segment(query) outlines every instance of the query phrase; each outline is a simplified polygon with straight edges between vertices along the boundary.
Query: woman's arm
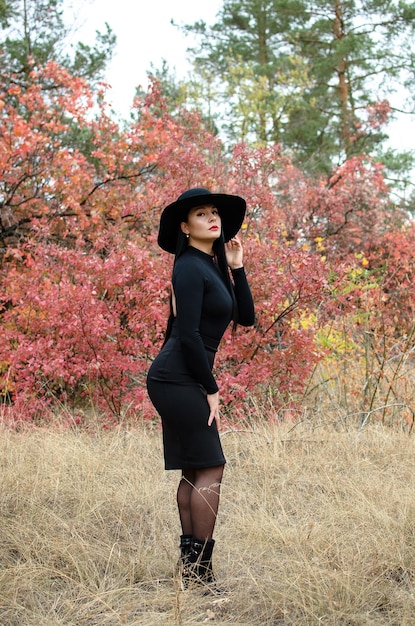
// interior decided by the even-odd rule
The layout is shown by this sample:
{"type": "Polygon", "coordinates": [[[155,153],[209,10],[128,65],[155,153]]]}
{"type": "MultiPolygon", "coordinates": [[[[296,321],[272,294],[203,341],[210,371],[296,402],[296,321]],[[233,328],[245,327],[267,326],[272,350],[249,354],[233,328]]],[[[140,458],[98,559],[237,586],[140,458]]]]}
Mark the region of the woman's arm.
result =
{"type": "Polygon", "coordinates": [[[242,267],[231,271],[234,283],[234,290],[238,308],[238,316],[237,323],[246,327],[254,325],[255,321],[255,315],[254,304],[251,291],[247,280],[244,268],[242,267]]]}
{"type": "Polygon", "coordinates": [[[200,322],[203,302],[204,288],[204,279],[200,271],[191,264],[182,263],[180,269],[174,273],[173,286],[175,297],[177,328],[180,342],[185,361],[194,378],[205,388],[208,394],[214,394],[219,390],[209,365],[205,347],[200,332],[200,322]]]}
{"type": "Polygon", "coordinates": [[[252,326],[255,321],[255,316],[254,305],[251,291],[248,283],[243,265],[243,249],[242,244],[239,238],[235,237],[225,244],[226,255],[227,261],[232,273],[234,284],[235,295],[238,307],[238,318],[237,322],[243,326],[252,326]]]}

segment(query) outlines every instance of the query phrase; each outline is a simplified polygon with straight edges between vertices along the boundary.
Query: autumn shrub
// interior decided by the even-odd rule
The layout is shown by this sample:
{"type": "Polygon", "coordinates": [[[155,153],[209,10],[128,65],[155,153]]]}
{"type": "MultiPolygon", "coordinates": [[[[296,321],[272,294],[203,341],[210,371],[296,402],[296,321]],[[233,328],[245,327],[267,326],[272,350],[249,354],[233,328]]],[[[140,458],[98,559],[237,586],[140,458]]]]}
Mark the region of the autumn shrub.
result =
{"type": "MultiPolygon", "coordinates": [[[[149,364],[162,343],[168,310],[168,284],[171,266],[160,253],[155,253],[142,243],[107,237],[98,240],[87,254],[83,248],[66,249],[53,244],[38,244],[26,252],[24,259],[5,273],[2,290],[3,309],[1,332],[0,359],[3,364],[2,381],[3,394],[10,399],[10,412],[19,412],[20,419],[45,418],[47,408],[57,404],[80,410],[92,406],[118,420],[121,416],[152,415],[145,393],[145,377],[149,364]]],[[[248,394],[262,393],[267,382],[273,388],[278,387],[281,398],[302,388],[304,375],[320,356],[316,349],[313,334],[301,316],[309,315],[312,308],[321,304],[324,279],[323,271],[306,284],[303,277],[304,269],[311,260],[297,255],[287,246],[277,268],[272,248],[254,246],[247,241],[247,253],[256,261],[247,263],[254,275],[256,262],[270,267],[268,290],[252,285],[258,309],[257,328],[246,331],[238,329],[235,337],[228,333],[218,357],[217,372],[223,388],[223,402],[230,410],[248,394]],[[277,319],[274,312],[282,301],[285,305],[277,319]],[[292,268],[288,277],[284,277],[284,266],[292,268]]]]}
{"type": "Polygon", "coordinates": [[[256,306],[256,327],[226,334],[215,364],[225,416],[235,421],[246,418],[254,405],[266,399],[275,411],[300,406],[316,367],[333,348],[329,328],[348,327],[348,340],[358,352],[366,345],[363,327],[377,336],[404,341],[411,327],[413,274],[411,256],[413,234],[398,210],[393,210],[380,166],[364,156],[347,161],[334,171],[328,180],[312,179],[295,167],[281,145],[254,148],[241,143],[227,152],[219,139],[207,130],[198,111],[169,110],[155,79],[146,93],[136,97],[131,123],[122,126],[110,116],[103,86],[96,91],[54,63],[32,71],[28,85],[3,81],[4,98],[0,97],[0,204],[1,283],[0,292],[0,389],[4,412],[13,421],[51,420],[55,411],[64,408],[77,423],[85,419],[85,410],[95,410],[108,424],[153,414],[145,394],[145,374],[162,341],[168,310],[169,282],[173,258],[157,248],[156,236],[161,209],[188,187],[199,186],[239,194],[247,198],[248,208],[242,231],[247,271],[256,306]]]}
{"type": "Polygon", "coordinates": [[[67,249],[54,245],[36,245],[31,252],[27,251],[24,263],[8,272],[3,285],[3,302],[7,301],[1,328],[1,362],[9,364],[3,373],[2,389],[27,410],[20,416],[37,417],[42,404],[60,403],[82,409],[91,405],[113,416],[120,416],[123,410],[141,411],[145,396],[143,382],[148,363],[164,331],[166,308],[162,298],[166,281],[159,259],[152,257],[147,249],[132,242],[108,251],[108,239],[96,242],[95,249],[88,254],[82,249],[67,249]],[[31,402],[34,396],[40,403],[31,402]]]}

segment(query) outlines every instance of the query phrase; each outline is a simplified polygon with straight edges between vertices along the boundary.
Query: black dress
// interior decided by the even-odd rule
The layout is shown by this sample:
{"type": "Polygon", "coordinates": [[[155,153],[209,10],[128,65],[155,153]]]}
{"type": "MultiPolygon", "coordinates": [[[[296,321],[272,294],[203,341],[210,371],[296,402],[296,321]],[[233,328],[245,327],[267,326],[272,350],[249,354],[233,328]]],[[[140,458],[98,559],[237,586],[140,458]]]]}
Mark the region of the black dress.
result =
{"type": "MultiPolygon", "coordinates": [[[[213,257],[193,247],[189,246],[175,262],[172,280],[176,303],[176,314],[169,337],[151,366],[147,378],[147,387],[150,398],[162,420],[165,469],[186,469],[212,467],[224,464],[225,460],[215,421],[209,427],[207,423],[210,411],[206,395],[218,392],[218,387],[212,373],[215,355],[220,341],[232,317],[233,301],[213,257]]],[[[254,324],[254,308],[251,294],[243,267],[232,271],[235,295],[238,306],[238,322],[245,327],[254,324]]]]}

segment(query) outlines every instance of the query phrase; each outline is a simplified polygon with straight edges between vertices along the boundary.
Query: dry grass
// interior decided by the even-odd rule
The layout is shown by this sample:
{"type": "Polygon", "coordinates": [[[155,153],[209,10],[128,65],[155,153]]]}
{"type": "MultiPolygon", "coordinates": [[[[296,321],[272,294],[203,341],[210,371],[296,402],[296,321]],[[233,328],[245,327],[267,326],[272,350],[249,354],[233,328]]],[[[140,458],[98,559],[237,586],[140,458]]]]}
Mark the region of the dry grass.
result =
{"type": "Polygon", "coordinates": [[[174,576],[179,531],[175,502],[176,474],[163,471],[160,435],[149,427],[94,434],[45,430],[19,433],[2,430],[0,448],[1,478],[0,551],[0,623],[4,626],[77,626],[95,625],[188,626],[202,623],[257,626],[298,625],[415,625],[415,460],[413,436],[369,424],[362,431],[316,427],[307,421],[294,428],[287,425],[271,426],[263,424],[222,435],[228,462],[216,535],[215,570],[227,593],[222,597],[203,596],[198,592],[180,592],[174,576]]]}

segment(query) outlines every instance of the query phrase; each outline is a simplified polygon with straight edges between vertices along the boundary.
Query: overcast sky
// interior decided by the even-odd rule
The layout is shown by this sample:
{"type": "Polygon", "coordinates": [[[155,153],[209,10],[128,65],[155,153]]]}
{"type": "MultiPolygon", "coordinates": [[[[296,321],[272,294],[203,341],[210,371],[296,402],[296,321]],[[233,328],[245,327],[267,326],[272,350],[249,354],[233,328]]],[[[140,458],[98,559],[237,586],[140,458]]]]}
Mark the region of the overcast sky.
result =
{"type": "Polygon", "coordinates": [[[179,24],[191,24],[198,20],[203,20],[211,24],[222,5],[222,0],[65,0],[68,21],[75,15],[77,28],[74,34],[74,41],[93,42],[96,29],[104,33],[106,21],[117,36],[117,43],[113,60],[108,67],[106,79],[112,88],[109,97],[115,110],[126,116],[132,104],[136,86],[147,87],[147,71],[151,70],[152,63],[156,69],[161,68],[163,58],[167,61],[170,68],[175,69],[178,77],[183,78],[189,69],[186,59],[186,50],[196,40],[186,36],[176,27],[171,24],[171,20],[179,24]]]}

